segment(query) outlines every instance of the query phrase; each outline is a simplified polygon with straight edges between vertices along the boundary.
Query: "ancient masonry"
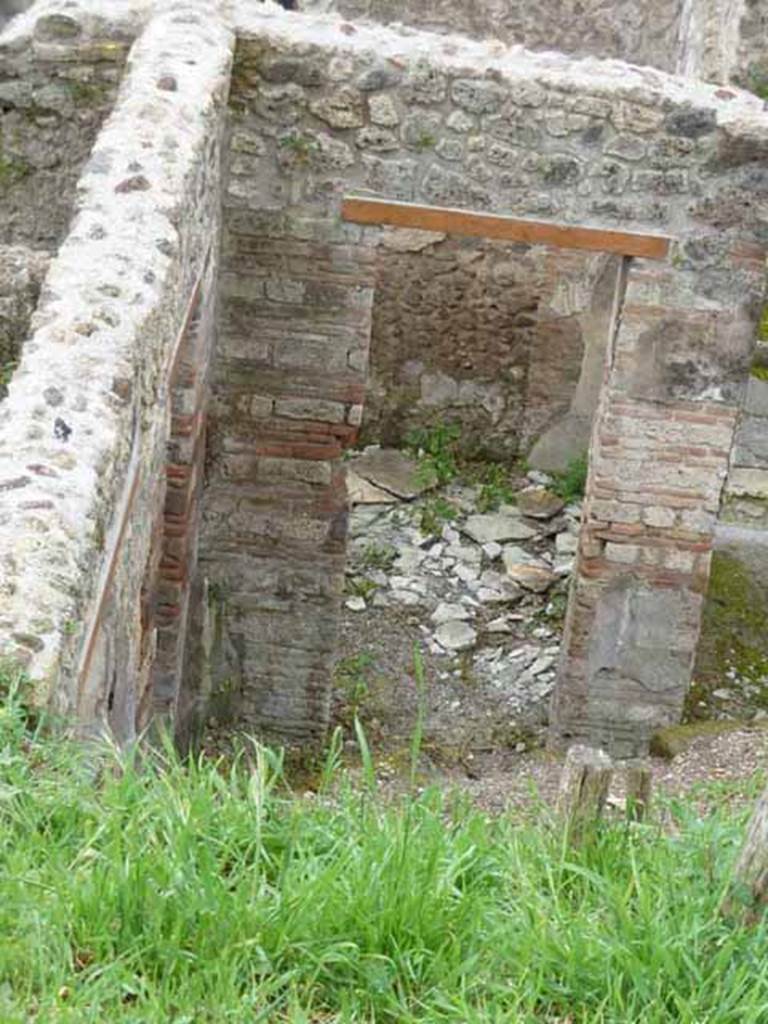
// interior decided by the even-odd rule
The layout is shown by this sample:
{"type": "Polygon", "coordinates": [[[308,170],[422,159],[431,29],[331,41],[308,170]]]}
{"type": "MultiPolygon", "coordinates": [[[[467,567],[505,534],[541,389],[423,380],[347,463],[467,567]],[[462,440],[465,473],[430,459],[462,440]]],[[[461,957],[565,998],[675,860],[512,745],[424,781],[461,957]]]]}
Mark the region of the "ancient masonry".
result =
{"type": "Polygon", "coordinates": [[[748,561],[768,538],[768,374],[755,340],[762,311],[768,231],[768,115],[758,94],[766,87],[768,0],[572,1],[460,0],[304,0],[299,12],[243,0],[40,0],[0,34],[0,650],[26,667],[37,701],[88,736],[107,728],[127,743],[160,715],[184,734],[205,711],[298,743],[321,737],[327,723],[331,664],[344,571],[347,506],[343,454],[367,417],[394,431],[402,407],[461,407],[468,426],[504,455],[530,449],[545,464],[561,458],[570,438],[591,439],[588,490],[551,726],[554,744],[586,739],[624,755],[643,750],[653,728],[678,719],[691,677],[715,544],[748,561]],[[522,235],[507,245],[391,230],[343,205],[350,197],[389,200],[397,216],[448,208],[558,225],[559,248],[522,235]],[[409,302],[422,331],[452,303],[450,338],[440,352],[407,340],[409,302]],[[474,349],[467,341],[464,303],[495,339],[474,349]],[[383,342],[369,369],[371,332],[383,342]]]}

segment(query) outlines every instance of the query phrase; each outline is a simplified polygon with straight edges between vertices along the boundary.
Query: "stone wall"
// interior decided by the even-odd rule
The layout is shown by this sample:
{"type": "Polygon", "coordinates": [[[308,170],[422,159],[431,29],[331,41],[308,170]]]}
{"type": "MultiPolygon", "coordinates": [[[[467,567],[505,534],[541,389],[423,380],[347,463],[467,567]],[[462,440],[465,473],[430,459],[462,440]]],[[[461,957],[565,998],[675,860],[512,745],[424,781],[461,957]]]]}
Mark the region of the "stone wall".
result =
{"type": "MultiPolygon", "coordinates": [[[[211,274],[205,267],[219,226],[219,137],[232,48],[232,35],[213,19],[207,4],[180,2],[152,21],[130,52],[128,73],[113,113],[104,126],[78,186],[78,203],[70,232],[50,269],[33,330],[0,412],[0,652],[26,665],[38,699],[88,733],[108,727],[119,741],[128,741],[146,724],[155,698],[163,709],[175,701],[168,693],[169,668],[159,659],[161,691],[153,693],[153,664],[163,612],[179,594],[165,589],[173,552],[172,515],[189,507],[166,498],[166,473],[177,481],[196,459],[185,447],[186,369],[194,327],[210,323],[211,274]]],[[[182,630],[184,609],[179,601],[177,619],[182,630]]]]}
{"type": "Polygon", "coordinates": [[[0,402],[5,395],[12,371],[18,361],[49,261],[47,254],[20,247],[0,246],[0,402]]]}
{"type": "Polygon", "coordinates": [[[256,723],[305,722],[321,707],[344,535],[335,459],[359,416],[371,276],[380,231],[339,225],[339,201],[346,192],[642,231],[664,230],[675,238],[668,264],[625,260],[619,287],[609,279],[610,311],[597,316],[608,339],[575,589],[571,599],[553,732],[558,742],[586,739],[625,753],[644,748],[650,729],[677,717],[690,677],[718,507],[762,295],[767,227],[761,216],[768,183],[760,168],[768,147],[768,124],[759,99],[617,65],[582,65],[554,55],[537,56],[475,43],[345,24],[267,9],[239,11],[240,40],[231,96],[233,125],[226,267],[222,297],[222,335],[211,483],[206,499],[206,564],[221,567],[226,537],[241,556],[216,582],[222,681],[256,723]],[[320,556],[309,575],[298,573],[313,546],[320,556]],[[330,592],[311,604],[319,576],[330,592]]]}
{"type": "Polygon", "coordinates": [[[547,0],[534,4],[521,0],[433,0],[299,0],[300,9],[307,11],[336,11],[349,21],[367,19],[386,25],[400,23],[442,33],[453,33],[483,39],[497,39],[508,44],[518,43],[534,50],[559,50],[569,54],[619,59],[638,64],[647,64],[671,71],[676,68],[683,3],[679,0],[638,3],[634,0],[547,0]]]}
{"type": "Polygon", "coordinates": [[[104,18],[76,18],[49,5],[36,8],[17,20],[0,38],[0,243],[21,244],[53,251],[63,239],[70,218],[78,177],[87,159],[99,129],[114,103],[129,44],[128,31],[105,23],[104,18]]]}
{"type": "Polygon", "coordinates": [[[715,540],[713,585],[707,595],[703,633],[695,667],[699,698],[708,705],[719,703],[711,695],[731,692],[737,699],[751,696],[762,704],[768,682],[768,642],[764,622],[764,612],[768,604],[768,424],[768,345],[764,341],[757,347],[736,432],[715,540]]]}
{"type": "MultiPolygon", "coordinates": [[[[507,461],[527,452],[538,436],[555,428],[570,411],[584,365],[586,348],[603,343],[597,361],[599,380],[608,328],[599,339],[588,329],[595,281],[604,259],[599,255],[444,236],[417,231],[387,230],[377,251],[370,371],[363,426],[364,440],[400,446],[411,429],[443,421],[461,425],[460,447],[465,456],[507,461]]],[[[581,455],[588,446],[592,407],[581,431],[581,455]]]]}

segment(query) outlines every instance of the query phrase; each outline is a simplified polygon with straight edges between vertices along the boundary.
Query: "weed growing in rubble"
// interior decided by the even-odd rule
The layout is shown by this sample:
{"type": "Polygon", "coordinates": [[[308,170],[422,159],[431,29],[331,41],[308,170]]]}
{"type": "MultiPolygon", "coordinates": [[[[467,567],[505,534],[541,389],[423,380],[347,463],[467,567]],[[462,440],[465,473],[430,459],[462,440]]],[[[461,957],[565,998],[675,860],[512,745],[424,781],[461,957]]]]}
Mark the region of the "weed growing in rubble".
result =
{"type": "Polygon", "coordinates": [[[422,533],[427,536],[440,534],[444,526],[456,519],[458,515],[456,507],[443,497],[437,496],[425,500],[421,505],[419,511],[419,527],[422,533]]]}
{"type": "Polygon", "coordinates": [[[584,496],[588,472],[588,452],[573,459],[563,471],[552,474],[553,478],[552,491],[568,503],[579,500],[584,496]]]}
{"type": "Polygon", "coordinates": [[[423,484],[443,486],[455,480],[459,472],[457,453],[461,430],[458,424],[439,422],[430,427],[418,428],[410,431],[406,440],[406,445],[417,457],[419,464],[419,475],[423,484]]]}
{"type": "Polygon", "coordinates": [[[481,467],[478,476],[480,487],[476,504],[478,513],[486,513],[495,511],[503,504],[513,504],[516,497],[514,488],[511,483],[508,467],[498,463],[489,463],[481,467]]]}
{"type": "Polygon", "coordinates": [[[768,1017],[767,922],[740,929],[724,920],[718,909],[746,823],[729,790],[703,820],[694,802],[675,800],[662,807],[669,826],[608,824],[578,849],[566,848],[543,807],[530,824],[505,814],[493,819],[434,789],[387,801],[378,795],[375,766],[361,727],[357,732],[368,784],[354,786],[341,767],[342,738],[335,734],[314,796],[291,793],[278,755],[249,742],[231,763],[179,759],[170,745],[138,759],[106,747],[81,747],[30,728],[19,700],[20,676],[6,672],[0,680],[5,699],[0,716],[0,1019],[6,1024],[34,1021],[67,1024],[401,1024],[564,1024],[695,1024],[763,1024],[768,1017]]]}
{"type": "Polygon", "coordinates": [[[390,570],[398,555],[397,549],[392,544],[385,544],[383,545],[372,542],[365,547],[360,560],[361,567],[365,569],[376,569],[386,571],[390,570]]]}

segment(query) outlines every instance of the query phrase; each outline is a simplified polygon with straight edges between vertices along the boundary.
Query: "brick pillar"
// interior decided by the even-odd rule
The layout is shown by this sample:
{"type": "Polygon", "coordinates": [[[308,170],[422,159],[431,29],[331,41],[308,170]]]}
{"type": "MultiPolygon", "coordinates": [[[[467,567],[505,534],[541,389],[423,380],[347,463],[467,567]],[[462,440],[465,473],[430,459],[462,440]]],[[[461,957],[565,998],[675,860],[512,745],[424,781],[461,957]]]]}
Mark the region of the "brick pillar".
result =
{"type": "MultiPolygon", "coordinates": [[[[593,435],[590,469],[581,538],[552,713],[552,744],[565,747],[576,740],[602,746],[618,757],[643,753],[654,729],[679,720],[690,679],[710,565],[712,541],[753,334],[755,309],[735,298],[733,308],[719,309],[710,296],[696,295],[697,276],[691,272],[639,261],[630,264],[625,299],[611,349],[593,435]]],[[[750,254],[746,274],[756,274],[755,254],[750,254]]]]}
{"type": "Polygon", "coordinates": [[[204,511],[204,550],[202,567],[208,590],[208,638],[200,657],[209,672],[209,704],[217,716],[282,740],[299,742],[321,736],[328,723],[331,671],[344,576],[347,506],[342,450],[355,439],[361,419],[371,326],[373,252],[353,239],[362,237],[360,229],[323,221],[286,224],[281,216],[231,209],[225,214],[224,261],[220,284],[219,331],[204,511]]]}

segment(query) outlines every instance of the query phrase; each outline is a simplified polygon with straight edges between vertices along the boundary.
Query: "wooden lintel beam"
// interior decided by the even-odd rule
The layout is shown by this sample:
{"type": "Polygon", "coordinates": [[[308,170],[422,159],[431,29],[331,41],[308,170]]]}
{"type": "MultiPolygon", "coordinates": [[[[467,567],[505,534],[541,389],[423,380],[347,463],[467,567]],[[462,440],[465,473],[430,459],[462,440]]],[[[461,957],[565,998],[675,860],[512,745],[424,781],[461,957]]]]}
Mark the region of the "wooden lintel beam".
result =
{"type": "Polygon", "coordinates": [[[543,244],[565,248],[598,251],[663,261],[668,256],[671,238],[665,236],[616,231],[605,229],[530,220],[458,209],[427,206],[379,199],[347,196],[342,201],[342,218],[349,222],[368,225],[390,226],[534,244],[543,244]]]}

